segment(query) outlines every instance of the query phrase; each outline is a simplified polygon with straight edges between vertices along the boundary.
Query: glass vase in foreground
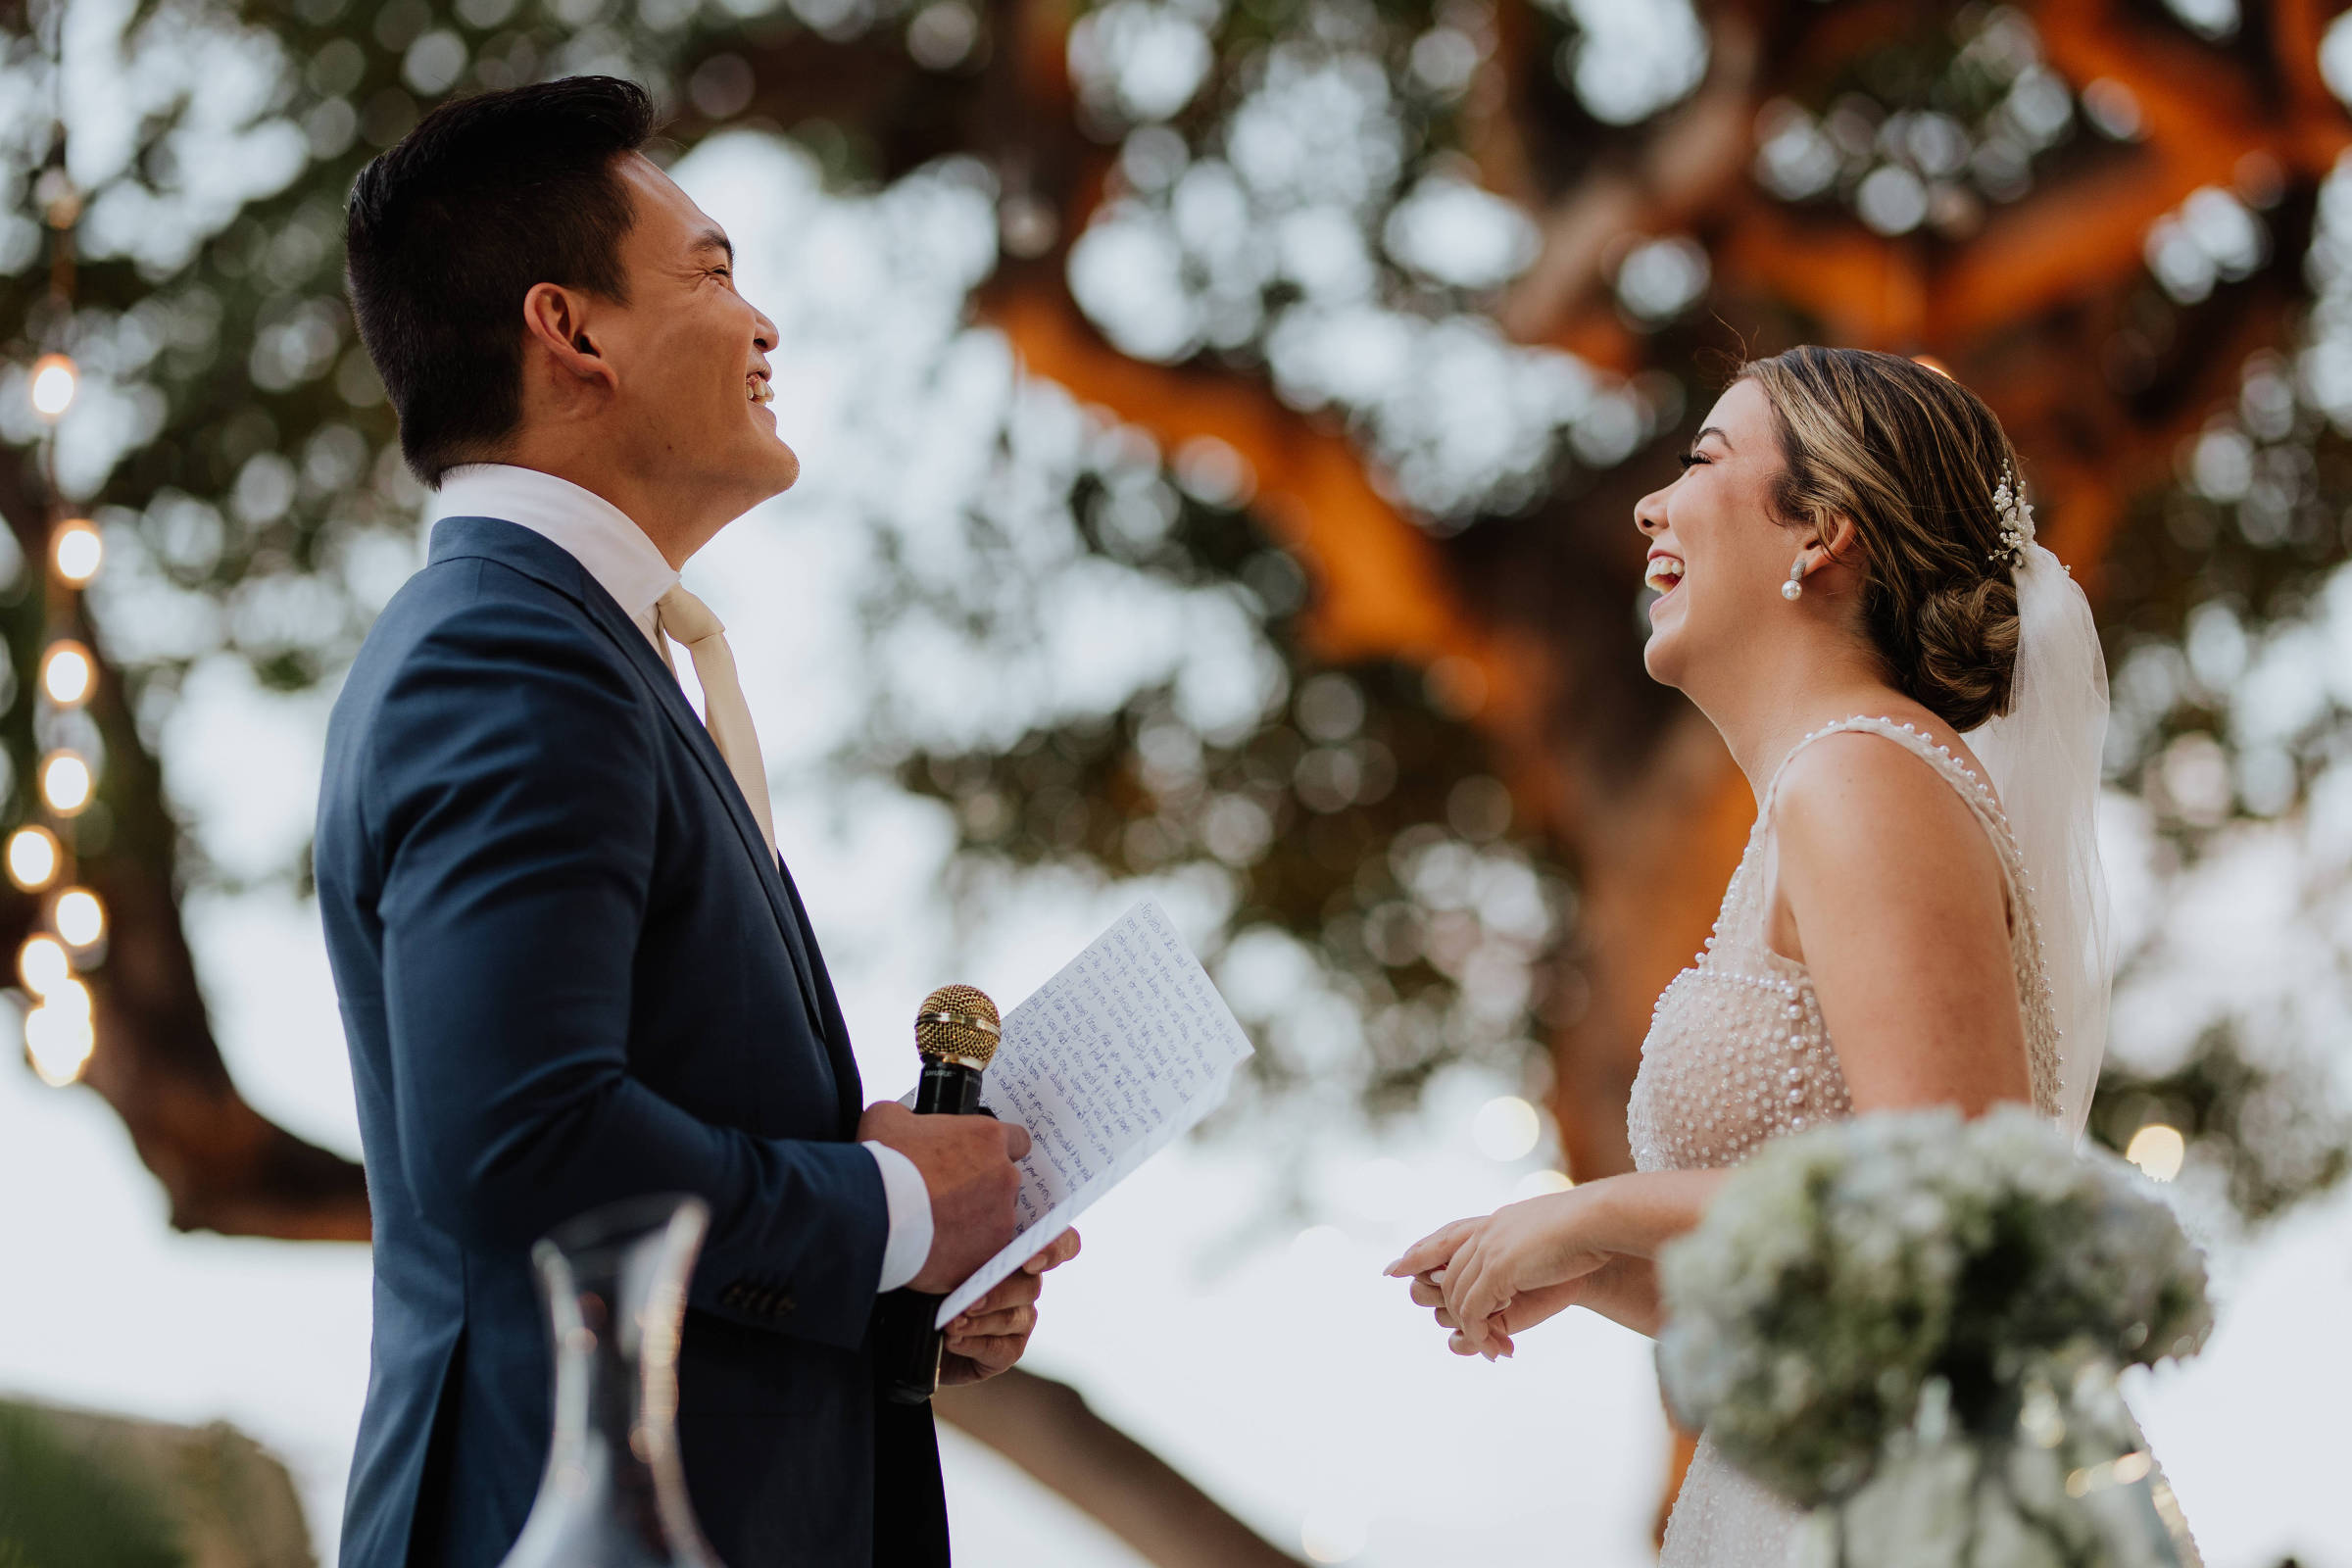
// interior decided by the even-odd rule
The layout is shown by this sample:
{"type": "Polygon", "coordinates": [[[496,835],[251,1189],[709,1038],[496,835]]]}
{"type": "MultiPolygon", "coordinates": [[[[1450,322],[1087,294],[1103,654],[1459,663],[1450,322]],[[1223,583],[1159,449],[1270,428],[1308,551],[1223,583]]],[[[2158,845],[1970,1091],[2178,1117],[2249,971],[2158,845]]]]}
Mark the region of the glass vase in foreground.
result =
{"type": "Polygon", "coordinates": [[[551,1324],[555,1388],[554,1431],[548,1464],[530,1515],[503,1568],[721,1568],[693,1517],[678,1449],[676,1361],[691,1267],[708,1226],[708,1207],[696,1197],[658,1197],[607,1205],[571,1220],[536,1245],[533,1256],[551,1324]]]}

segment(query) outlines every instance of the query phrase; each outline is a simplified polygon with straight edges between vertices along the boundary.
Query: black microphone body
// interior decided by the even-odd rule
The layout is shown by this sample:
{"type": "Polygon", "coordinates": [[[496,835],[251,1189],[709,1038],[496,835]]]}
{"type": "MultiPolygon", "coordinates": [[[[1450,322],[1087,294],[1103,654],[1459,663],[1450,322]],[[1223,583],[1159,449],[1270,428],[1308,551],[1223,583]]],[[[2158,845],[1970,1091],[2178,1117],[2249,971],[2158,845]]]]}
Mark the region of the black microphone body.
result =
{"type": "MultiPolygon", "coordinates": [[[[994,1004],[974,990],[948,988],[963,994],[943,1004],[943,993],[935,993],[918,1019],[918,1040],[924,1060],[913,1106],[916,1114],[992,1115],[981,1103],[983,1073],[988,1054],[993,1054],[997,1019],[994,1004]],[[924,1023],[954,1019],[956,1026],[978,1022],[964,1012],[975,1004],[985,1009],[987,1046],[977,1061],[965,1056],[935,1054],[940,1046],[925,1037],[924,1023]]],[[[934,1323],[944,1297],[904,1288],[885,1294],[877,1303],[875,1328],[879,1369],[884,1396],[897,1404],[926,1403],[936,1391],[944,1352],[944,1336],[934,1323]]]]}
{"type": "Polygon", "coordinates": [[[981,1102],[983,1070],[963,1061],[952,1060],[926,1060],[918,1082],[915,1111],[919,1114],[987,1114],[981,1102]]]}

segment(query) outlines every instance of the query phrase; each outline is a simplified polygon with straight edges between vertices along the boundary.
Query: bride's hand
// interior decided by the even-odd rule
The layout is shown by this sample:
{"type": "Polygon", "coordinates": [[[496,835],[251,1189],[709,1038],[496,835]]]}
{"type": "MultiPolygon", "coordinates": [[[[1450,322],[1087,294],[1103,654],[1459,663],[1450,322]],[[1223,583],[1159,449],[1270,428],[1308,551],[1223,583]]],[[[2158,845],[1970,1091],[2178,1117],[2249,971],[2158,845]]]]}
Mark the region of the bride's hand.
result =
{"type": "Polygon", "coordinates": [[[1484,1218],[1454,1222],[1415,1244],[1387,1270],[1392,1276],[1422,1276],[1415,1299],[1436,1289],[1463,1348],[1490,1356],[1511,1353],[1510,1335],[1576,1302],[1580,1284],[1609,1263],[1614,1254],[1591,1242],[1581,1222],[1587,1207],[1587,1190],[1574,1190],[1510,1204],[1484,1218]]]}
{"type": "Polygon", "coordinates": [[[1490,1318],[1489,1349],[1483,1350],[1471,1344],[1445,1303],[1443,1287],[1444,1271],[1413,1275],[1409,1297],[1416,1304],[1432,1308],[1437,1325],[1449,1331],[1448,1349],[1460,1356],[1485,1355],[1488,1359],[1515,1354],[1515,1335],[1576,1305],[1593,1306],[1589,1287],[1611,1272],[1614,1263],[1590,1276],[1559,1286],[1521,1293],[1506,1310],[1490,1318]]]}

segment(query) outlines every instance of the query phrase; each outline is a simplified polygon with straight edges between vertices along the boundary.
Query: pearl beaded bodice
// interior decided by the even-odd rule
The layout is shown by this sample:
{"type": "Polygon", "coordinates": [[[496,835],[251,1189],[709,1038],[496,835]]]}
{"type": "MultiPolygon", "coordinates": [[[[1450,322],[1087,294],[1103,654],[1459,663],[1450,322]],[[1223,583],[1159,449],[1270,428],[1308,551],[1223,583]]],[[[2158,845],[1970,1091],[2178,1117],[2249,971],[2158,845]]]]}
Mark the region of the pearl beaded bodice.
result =
{"type": "MultiPolygon", "coordinates": [[[[1643,1171],[1729,1166],[1743,1159],[1769,1138],[1851,1114],[1846,1086],[1806,966],[1770,949],[1767,932],[1777,857],[1772,808],[1787,759],[1764,790],[1758,816],[1704,952],[1667,987],[1657,1003],[1629,1103],[1629,1137],[1637,1169],[1643,1171]]],[[[1826,735],[1854,730],[1886,736],[1923,759],[1960,794],[1983,823],[2000,858],[2011,903],[2011,948],[2022,1004],[2034,1101],[2046,1114],[2055,1114],[2058,1077],[2057,1028],[2027,879],[2000,806],[1984,782],[1925,733],[1884,718],[1855,716],[1804,736],[1788,757],[1826,735]]]]}

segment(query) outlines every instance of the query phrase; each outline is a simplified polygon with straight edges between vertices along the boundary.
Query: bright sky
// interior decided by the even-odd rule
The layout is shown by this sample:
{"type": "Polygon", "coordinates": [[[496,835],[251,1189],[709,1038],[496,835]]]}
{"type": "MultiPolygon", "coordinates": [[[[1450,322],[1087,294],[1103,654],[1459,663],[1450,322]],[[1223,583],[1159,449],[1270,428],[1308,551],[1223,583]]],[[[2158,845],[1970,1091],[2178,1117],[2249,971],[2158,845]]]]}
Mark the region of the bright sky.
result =
{"type": "MultiPolygon", "coordinates": [[[[1502,1085],[1463,1073],[1381,1140],[1342,1128],[1279,1149],[1231,1142],[1172,1150],[1090,1214],[1086,1257],[1051,1283],[1034,1358],[1279,1543],[1371,1565],[1642,1564],[1666,1446],[1645,1343],[1581,1315],[1529,1336],[1515,1363],[1459,1362],[1378,1266],[1430,1225],[1508,1200],[1533,1165],[1482,1155],[1471,1124],[1502,1085]],[[1290,1161],[1304,1160],[1305,1218],[1269,1209],[1290,1161]]],[[[1011,894],[977,936],[957,937],[935,888],[950,837],[941,808],[873,785],[846,791],[816,767],[874,689],[918,694],[939,669],[915,648],[867,646],[853,608],[868,573],[876,513],[943,540],[958,468],[1004,391],[1001,350],[956,327],[964,269],[954,185],[861,204],[824,198],[796,155],[738,137],[697,153],[680,174],[739,241],[747,289],[783,324],[778,409],[809,470],[804,489],[731,529],[688,573],[727,621],[778,785],[778,827],[832,961],[874,1097],[912,1083],[906,1011],[935,983],[964,978],[1013,1003],[1127,904],[1135,892],[1049,878],[1011,894]]],[[[362,1249],[174,1236],[116,1119],[89,1093],[42,1090],[28,1072],[0,1070],[0,1390],[182,1421],[232,1420],[293,1466],[328,1561],[366,1372],[368,1263],[362,1249]]],[[[2352,1386],[2352,1193],[2218,1260],[2223,1328],[2199,1363],[2140,1384],[2135,1398],[2215,1568],[2352,1559],[2352,1526],[2338,1504],[2342,1408],[2352,1386]]],[[[189,928],[225,1053],[249,1099],[305,1135],[356,1152],[349,1083],[314,908],[275,892],[192,902],[189,928]]],[[[162,742],[170,784],[215,860],[233,870],[266,870],[298,847],[314,802],[325,698],[272,698],[229,661],[199,667],[162,742]]],[[[1248,629],[1200,615],[1170,589],[1094,583],[1122,597],[1122,617],[1070,618],[1027,700],[1049,709],[1100,699],[1054,680],[1140,679],[1183,667],[1212,695],[1250,663],[1248,629]]],[[[1132,1565],[1114,1542],[984,1450],[950,1443],[951,1487],[964,1564],[1132,1565]]],[[[1183,889],[1153,889],[1185,919],[1183,889]]]]}

